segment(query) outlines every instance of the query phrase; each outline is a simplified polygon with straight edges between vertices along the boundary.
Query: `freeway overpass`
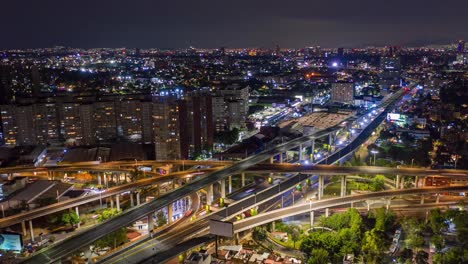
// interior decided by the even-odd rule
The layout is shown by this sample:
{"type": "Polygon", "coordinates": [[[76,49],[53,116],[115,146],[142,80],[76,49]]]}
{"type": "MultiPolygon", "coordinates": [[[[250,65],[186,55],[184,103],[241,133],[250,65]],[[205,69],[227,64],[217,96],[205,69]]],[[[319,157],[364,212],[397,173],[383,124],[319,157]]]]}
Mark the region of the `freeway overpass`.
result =
{"type": "MultiPolygon", "coordinates": [[[[341,129],[341,125],[337,125],[332,127],[312,133],[311,135],[303,136],[287,142],[280,144],[275,147],[268,149],[247,158],[223,169],[212,173],[203,178],[194,181],[187,184],[182,187],[163,195],[153,201],[132,209],[112,219],[110,219],[94,227],[88,229],[72,237],[43,250],[38,252],[29,259],[24,263],[49,263],[57,261],[79,248],[88,245],[120,227],[129,225],[146,216],[151,213],[161,209],[171,203],[181,198],[189,195],[203,188],[237,173],[244,171],[256,164],[260,163],[279,153],[283,153],[291,149],[313,142],[317,139],[330,135],[341,129]]],[[[386,109],[380,115],[386,115],[386,111],[390,110],[396,102],[404,93],[400,90],[387,101],[380,105],[386,109]]],[[[343,121],[346,122],[353,122],[360,117],[352,116],[343,121]]]]}
{"type": "MultiPolygon", "coordinates": [[[[144,179],[134,182],[110,188],[99,194],[84,196],[72,199],[42,207],[0,219],[0,228],[4,228],[10,226],[26,221],[44,216],[70,208],[97,201],[120,194],[125,192],[137,190],[143,187],[178,178],[184,178],[191,173],[195,173],[200,172],[197,170],[195,171],[184,171],[166,175],[160,175],[150,178],[144,179]]],[[[199,171],[207,173],[216,170],[216,168],[212,168],[210,169],[201,170],[199,171]]]]}
{"type": "MultiPolygon", "coordinates": [[[[245,170],[245,172],[262,173],[268,173],[272,172],[281,173],[298,173],[324,175],[339,175],[362,174],[374,174],[416,176],[431,176],[436,175],[441,177],[462,178],[468,179],[468,171],[460,170],[435,170],[423,168],[400,168],[378,167],[349,167],[325,165],[306,166],[302,165],[283,163],[285,164],[257,164],[245,170]]],[[[0,228],[4,228],[10,226],[47,215],[70,208],[97,201],[101,199],[114,196],[125,192],[138,190],[143,187],[178,178],[184,178],[192,173],[199,172],[208,173],[221,169],[217,168],[211,168],[209,169],[203,169],[199,171],[184,171],[166,175],[156,175],[152,178],[144,179],[135,182],[122,185],[108,189],[100,195],[99,194],[76,198],[53,204],[48,206],[42,207],[12,216],[0,219],[0,228]]]]}
{"type": "MultiPolygon", "coordinates": [[[[125,263],[163,263],[192,248],[204,245],[206,243],[214,241],[214,236],[208,235],[209,231],[207,219],[211,217],[205,217],[196,222],[186,226],[181,226],[178,231],[171,234],[164,234],[152,240],[148,239],[144,243],[128,247],[122,252],[116,255],[112,255],[98,261],[98,263],[108,264],[125,263]]],[[[273,217],[281,218],[295,215],[308,214],[311,210],[318,210],[325,209],[329,207],[349,206],[350,203],[357,203],[369,199],[380,198],[380,193],[384,197],[393,197],[399,195],[412,195],[415,193],[410,190],[403,191],[397,190],[398,191],[372,193],[370,198],[367,194],[346,197],[346,199],[340,198],[314,202],[310,204],[299,203],[295,206],[287,207],[234,222],[235,233],[241,232],[260,224],[261,219],[265,223],[271,222],[273,217]],[[296,209],[299,208],[304,211],[296,209]]],[[[413,189],[418,193],[437,192],[442,191],[445,187],[439,187],[436,192],[435,187],[430,190],[425,190],[429,188],[413,189]]],[[[450,203],[441,203],[431,204],[432,207],[436,207],[457,204],[455,201],[450,203]]],[[[427,204],[419,205],[412,205],[412,208],[418,207],[423,207],[427,208],[427,204]]],[[[391,205],[392,208],[404,208],[409,206],[391,205]]],[[[459,186],[454,188],[450,187],[452,191],[459,190],[459,186]]],[[[243,203],[246,211],[249,208],[247,203],[243,203]]],[[[228,221],[234,217],[230,216],[223,219],[228,221]]],[[[468,186],[462,187],[465,191],[468,186]]],[[[222,216],[224,213],[216,214],[222,216]]],[[[239,209],[238,213],[243,211],[239,209]]]]}
{"type": "Polygon", "coordinates": [[[410,176],[427,176],[456,177],[464,178],[468,177],[468,170],[437,169],[419,168],[396,168],[388,167],[366,166],[356,166],[352,167],[344,166],[322,165],[304,165],[283,163],[281,164],[258,164],[246,170],[246,172],[262,172],[266,173],[270,172],[285,173],[303,173],[308,174],[331,175],[367,174],[399,175],[410,176]]]}
{"type": "Polygon", "coordinates": [[[448,187],[431,187],[396,190],[392,190],[377,192],[373,192],[360,195],[355,195],[312,202],[300,204],[264,213],[235,222],[234,223],[234,227],[235,233],[240,232],[281,219],[292,216],[309,213],[315,210],[324,209],[363,201],[373,199],[391,197],[402,195],[434,194],[450,192],[463,192],[468,191],[468,186],[452,186],[448,187]]]}

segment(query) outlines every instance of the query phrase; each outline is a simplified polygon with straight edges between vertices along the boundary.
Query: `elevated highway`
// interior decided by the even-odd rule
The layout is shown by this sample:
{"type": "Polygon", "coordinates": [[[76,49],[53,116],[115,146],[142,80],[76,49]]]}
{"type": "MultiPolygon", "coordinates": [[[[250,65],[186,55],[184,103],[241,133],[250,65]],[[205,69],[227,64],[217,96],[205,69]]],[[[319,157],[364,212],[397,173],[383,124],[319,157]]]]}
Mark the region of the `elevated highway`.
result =
{"type": "MultiPolygon", "coordinates": [[[[261,152],[224,168],[224,169],[210,173],[207,177],[196,180],[187,184],[182,187],[165,194],[150,202],[125,212],[118,216],[86,230],[74,236],[43,250],[38,252],[29,259],[24,263],[49,263],[57,261],[79,248],[88,245],[123,226],[128,226],[151,213],[156,211],[183,197],[187,196],[203,188],[237,173],[243,172],[254,165],[262,162],[279,153],[283,153],[291,149],[296,148],[315,140],[334,133],[342,128],[341,124],[323,130],[317,131],[310,135],[297,138],[261,152]]],[[[390,110],[399,98],[404,94],[400,90],[380,106],[385,108],[381,115],[386,114],[386,111],[390,110]]],[[[358,119],[358,116],[352,116],[343,121],[346,122],[352,122],[358,119]]]]}

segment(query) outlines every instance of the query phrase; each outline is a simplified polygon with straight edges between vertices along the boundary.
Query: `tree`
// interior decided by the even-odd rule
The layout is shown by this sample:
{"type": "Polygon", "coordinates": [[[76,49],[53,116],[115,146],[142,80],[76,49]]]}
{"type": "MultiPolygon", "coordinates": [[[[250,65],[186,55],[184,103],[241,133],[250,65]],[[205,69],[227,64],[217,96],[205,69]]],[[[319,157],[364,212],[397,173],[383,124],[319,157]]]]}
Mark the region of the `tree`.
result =
{"type": "Polygon", "coordinates": [[[156,215],[157,220],[156,221],[157,226],[160,227],[167,224],[167,220],[166,216],[162,211],[158,211],[158,213],[156,215]]]}
{"type": "Polygon", "coordinates": [[[301,234],[301,228],[297,225],[290,225],[288,229],[289,229],[288,232],[290,235],[293,242],[293,247],[296,248],[296,242],[299,241],[301,234]]]}
{"type": "Polygon", "coordinates": [[[101,212],[98,216],[98,220],[101,222],[114,217],[118,215],[121,211],[117,209],[111,208],[107,209],[105,209],[101,211],[101,212]]]}
{"type": "Polygon", "coordinates": [[[372,180],[370,184],[370,190],[373,191],[380,191],[384,189],[385,183],[385,176],[381,175],[376,175],[372,180]]]}
{"type": "Polygon", "coordinates": [[[309,259],[307,263],[310,264],[325,264],[329,263],[329,253],[325,250],[321,248],[316,248],[318,249],[313,249],[311,253],[311,257],[309,259]]]}
{"type": "MultiPolygon", "coordinates": [[[[109,248],[114,248],[121,244],[126,242],[128,240],[126,228],[121,228],[107,235],[100,239],[95,242],[96,247],[100,248],[111,247],[109,248]]],[[[112,208],[108,209],[102,210],[97,219],[101,222],[116,216],[122,211],[115,209],[112,208]]]]}
{"type": "Polygon", "coordinates": [[[411,218],[407,218],[403,219],[402,223],[402,227],[406,235],[405,243],[408,248],[413,249],[420,249],[425,243],[424,237],[423,237],[422,233],[424,229],[424,224],[417,219],[413,217],[409,217],[411,218]]]}
{"type": "Polygon", "coordinates": [[[383,254],[385,250],[385,243],[384,234],[383,232],[376,229],[372,229],[372,230],[366,232],[364,236],[364,238],[362,242],[362,251],[366,257],[367,263],[379,263],[383,254]]]}
{"type": "Polygon", "coordinates": [[[432,236],[431,241],[435,248],[437,252],[440,252],[443,248],[445,243],[444,238],[442,235],[436,234],[432,236]]]}
{"type": "Polygon", "coordinates": [[[423,250],[421,250],[417,252],[416,257],[416,263],[419,264],[427,264],[428,262],[428,257],[429,257],[428,253],[423,250]]]}
{"type": "Polygon", "coordinates": [[[374,228],[378,230],[383,232],[387,232],[393,225],[396,217],[392,210],[387,212],[386,208],[378,208],[372,215],[373,219],[374,217],[376,221],[374,228]]]}
{"type": "Polygon", "coordinates": [[[79,216],[74,211],[70,211],[63,214],[61,220],[64,224],[69,224],[73,227],[81,221],[79,216]]]}
{"type": "Polygon", "coordinates": [[[431,228],[433,233],[435,234],[439,234],[443,231],[448,227],[445,221],[446,220],[444,214],[439,210],[441,209],[434,209],[430,211],[429,222],[431,228]]]}
{"type": "Polygon", "coordinates": [[[128,240],[126,228],[121,228],[107,235],[100,239],[95,242],[96,247],[101,248],[109,247],[111,248],[115,248],[120,245],[124,243],[128,240]]]}
{"type": "Polygon", "coordinates": [[[267,237],[267,234],[265,229],[261,227],[255,227],[254,231],[253,232],[253,238],[259,241],[265,241],[267,237]]]}
{"type": "Polygon", "coordinates": [[[401,251],[401,253],[399,259],[399,263],[407,263],[405,262],[410,261],[411,264],[412,262],[413,251],[411,249],[405,248],[401,251]]]}

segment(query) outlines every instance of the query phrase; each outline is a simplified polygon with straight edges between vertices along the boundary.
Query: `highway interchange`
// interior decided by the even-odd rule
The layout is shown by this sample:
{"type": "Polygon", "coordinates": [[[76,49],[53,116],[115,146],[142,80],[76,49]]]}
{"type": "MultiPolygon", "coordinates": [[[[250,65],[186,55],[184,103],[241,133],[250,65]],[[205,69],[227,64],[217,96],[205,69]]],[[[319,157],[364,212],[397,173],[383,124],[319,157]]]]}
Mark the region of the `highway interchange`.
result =
{"type": "MultiPolygon", "coordinates": [[[[63,257],[80,248],[87,245],[109,233],[123,226],[131,225],[134,222],[151,213],[163,208],[172,202],[191,194],[209,185],[235,174],[246,171],[251,167],[266,160],[275,155],[297,147],[308,142],[328,135],[341,128],[340,126],[336,126],[316,132],[311,135],[301,137],[279,145],[261,152],[217,171],[210,173],[205,177],[191,182],[181,187],[161,196],[155,200],[129,210],[120,215],[101,224],[83,231],[74,236],[37,253],[24,263],[49,263],[58,261],[63,257]]],[[[385,105],[386,109],[381,115],[386,115],[386,113],[401,95],[396,96],[385,105]]],[[[347,122],[355,121],[357,117],[351,117],[347,122]]],[[[362,137],[367,136],[364,133],[362,137]]],[[[379,192],[374,194],[378,196],[379,192]]],[[[351,147],[348,151],[352,151],[351,147]]],[[[425,192],[430,190],[423,190],[425,192]]]]}

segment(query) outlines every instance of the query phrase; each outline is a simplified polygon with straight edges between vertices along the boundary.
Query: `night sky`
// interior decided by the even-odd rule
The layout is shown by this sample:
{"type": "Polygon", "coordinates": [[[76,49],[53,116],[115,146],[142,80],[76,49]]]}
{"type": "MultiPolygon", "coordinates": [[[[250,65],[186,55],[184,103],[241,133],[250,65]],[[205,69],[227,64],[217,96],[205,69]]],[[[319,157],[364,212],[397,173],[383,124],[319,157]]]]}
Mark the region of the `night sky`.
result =
{"type": "Polygon", "coordinates": [[[57,45],[88,48],[95,47],[181,48],[190,46],[212,48],[223,46],[230,47],[274,47],[277,43],[282,47],[289,47],[293,48],[317,45],[325,47],[358,47],[368,45],[419,45],[431,43],[439,44],[452,43],[459,39],[468,39],[468,0],[328,0],[324,1],[308,0],[194,0],[190,1],[172,0],[112,0],[1,0],[0,9],[0,48],[51,47],[57,45]]]}

